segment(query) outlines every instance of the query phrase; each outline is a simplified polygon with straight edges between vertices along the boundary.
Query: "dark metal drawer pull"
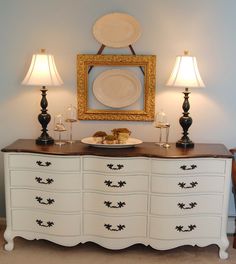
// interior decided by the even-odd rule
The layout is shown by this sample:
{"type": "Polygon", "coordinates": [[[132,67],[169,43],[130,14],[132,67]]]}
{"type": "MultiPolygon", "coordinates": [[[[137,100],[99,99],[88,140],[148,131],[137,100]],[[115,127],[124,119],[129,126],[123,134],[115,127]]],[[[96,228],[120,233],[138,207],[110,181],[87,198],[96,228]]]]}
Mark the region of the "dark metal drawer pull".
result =
{"type": "Polygon", "coordinates": [[[185,203],[178,203],[178,206],[179,208],[185,210],[192,209],[198,204],[196,202],[193,202],[189,203],[189,204],[187,207],[185,203]]]}
{"type": "Polygon", "coordinates": [[[39,196],[36,196],[35,199],[41,204],[46,205],[50,205],[54,203],[56,201],[53,199],[49,198],[48,197],[47,202],[43,202],[43,198],[39,196]]]}
{"type": "Polygon", "coordinates": [[[127,183],[124,181],[120,181],[116,183],[118,184],[113,184],[113,182],[109,180],[105,180],[104,183],[109,187],[115,188],[119,188],[124,187],[124,185],[127,183]]]}
{"type": "Polygon", "coordinates": [[[198,165],[193,165],[195,164],[191,165],[189,166],[191,167],[187,167],[187,165],[184,165],[180,167],[182,170],[192,170],[198,167],[196,166],[198,165]]]}
{"type": "Polygon", "coordinates": [[[112,225],[110,224],[104,224],[104,227],[110,231],[116,231],[114,232],[119,231],[123,231],[121,230],[125,229],[125,225],[120,225],[122,224],[117,225],[117,228],[112,228],[112,225]]]}
{"type": "Polygon", "coordinates": [[[40,177],[35,177],[35,180],[40,184],[50,184],[54,182],[54,180],[49,178],[45,180],[47,181],[46,182],[42,181],[42,178],[40,177]]]}
{"type": "Polygon", "coordinates": [[[42,220],[38,219],[37,218],[36,222],[39,226],[44,227],[52,227],[54,224],[54,222],[50,221],[48,221],[45,225],[42,220]]]}
{"type": "Polygon", "coordinates": [[[46,161],[44,164],[42,161],[36,161],[36,163],[40,166],[47,167],[51,165],[51,162],[46,161]]]}
{"type": "Polygon", "coordinates": [[[116,165],[112,164],[107,164],[107,167],[112,170],[120,170],[125,167],[123,166],[125,165],[119,164],[117,164],[115,168],[114,166],[116,165]]]}
{"type": "Polygon", "coordinates": [[[186,183],[184,182],[179,182],[178,184],[182,189],[186,189],[195,188],[198,184],[198,182],[191,182],[190,185],[186,186],[186,183]]]}
{"type": "Polygon", "coordinates": [[[121,208],[125,206],[127,204],[124,202],[120,202],[122,201],[117,202],[117,205],[112,205],[112,202],[110,201],[104,201],[105,206],[107,206],[109,208],[121,208]]]}
{"type": "Polygon", "coordinates": [[[195,223],[194,225],[190,225],[189,224],[188,229],[184,229],[184,227],[180,225],[175,227],[175,229],[179,232],[189,232],[193,231],[196,227],[195,223]]]}

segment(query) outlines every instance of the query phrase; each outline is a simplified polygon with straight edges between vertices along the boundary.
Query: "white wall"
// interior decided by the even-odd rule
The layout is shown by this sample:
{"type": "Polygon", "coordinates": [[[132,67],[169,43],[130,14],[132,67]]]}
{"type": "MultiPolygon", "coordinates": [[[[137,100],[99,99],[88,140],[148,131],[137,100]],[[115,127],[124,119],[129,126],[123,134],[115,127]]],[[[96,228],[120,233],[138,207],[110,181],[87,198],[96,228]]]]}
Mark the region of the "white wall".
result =
{"type": "MultiPolygon", "coordinates": [[[[172,69],[176,55],[182,54],[183,50],[187,49],[197,57],[200,71],[207,88],[193,90],[190,98],[191,104],[190,112],[193,119],[193,124],[190,130],[190,136],[193,141],[198,142],[224,143],[228,147],[236,146],[236,124],[235,120],[236,106],[235,102],[236,94],[235,84],[236,80],[235,68],[236,46],[235,16],[236,0],[39,0],[0,0],[0,90],[0,117],[1,131],[0,144],[1,148],[19,138],[35,138],[39,135],[40,127],[37,120],[37,116],[39,112],[40,93],[38,88],[22,86],[21,82],[28,68],[33,53],[38,52],[40,48],[46,48],[48,52],[54,54],[58,70],[64,81],[64,86],[50,88],[48,93],[49,113],[53,116],[59,112],[63,112],[70,103],[76,104],[76,54],[81,53],[96,53],[100,45],[94,38],[91,30],[95,21],[103,15],[112,12],[126,12],[135,17],[141,24],[143,31],[142,36],[134,46],[135,51],[139,54],[157,54],[157,71],[156,110],[163,108],[169,119],[171,125],[170,138],[173,142],[181,137],[181,129],[178,123],[178,119],[181,115],[183,98],[182,89],[166,88],[165,83],[172,69]]],[[[133,131],[133,136],[146,141],[156,141],[157,133],[151,122],[140,122],[80,121],[75,126],[75,138],[80,139],[90,135],[101,126],[108,130],[118,126],[127,126],[133,131]]],[[[0,158],[0,215],[4,216],[3,157],[1,153],[0,158]]],[[[120,52],[129,53],[127,49],[120,51],[107,49],[107,53],[120,52]]],[[[52,129],[52,122],[48,128],[52,129]]]]}

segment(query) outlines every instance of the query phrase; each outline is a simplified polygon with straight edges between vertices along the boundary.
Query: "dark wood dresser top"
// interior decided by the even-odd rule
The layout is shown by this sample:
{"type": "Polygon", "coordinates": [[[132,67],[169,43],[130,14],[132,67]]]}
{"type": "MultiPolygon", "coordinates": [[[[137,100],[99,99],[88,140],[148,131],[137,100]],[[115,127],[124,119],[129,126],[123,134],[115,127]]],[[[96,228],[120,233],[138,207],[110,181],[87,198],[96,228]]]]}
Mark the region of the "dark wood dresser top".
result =
{"type": "Polygon", "coordinates": [[[78,141],[72,144],[67,144],[60,146],[54,144],[54,145],[43,146],[35,144],[35,140],[31,139],[19,139],[10,145],[2,149],[2,152],[11,152],[34,153],[42,154],[59,155],[93,155],[97,156],[120,157],[143,157],[176,158],[202,158],[206,157],[225,158],[232,158],[232,155],[223,144],[195,144],[195,147],[191,149],[176,148],[175,144],[173,143],[170,148],[166,149],[158,146],[152,142],[145,142],[141,144],[134,147],[114,149],[110,148],[99,148],[91,146],[86,145],[78,141]]]}

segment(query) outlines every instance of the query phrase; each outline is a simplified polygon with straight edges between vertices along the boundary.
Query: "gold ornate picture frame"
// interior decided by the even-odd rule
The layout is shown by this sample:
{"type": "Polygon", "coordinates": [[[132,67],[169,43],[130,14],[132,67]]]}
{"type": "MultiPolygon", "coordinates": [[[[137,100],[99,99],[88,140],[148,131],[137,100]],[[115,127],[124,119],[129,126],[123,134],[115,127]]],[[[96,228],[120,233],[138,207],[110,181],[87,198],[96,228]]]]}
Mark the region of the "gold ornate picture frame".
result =
{"type": "Polygon", "coordinates": [[[115,120],[138,121],[150,121],[154,120],[155,104],[156,69],[156,55],[101,55],[79,54],[77,57],[77,91],[78,113],[78,120],[115,120]],[[98,109],[89,104],[89,93],[91,96],[91,80],[89,80],[91,75],[91,68],[106,67],[111,68],[116,67],[124,67],[141,68],[143,73],[142,101],[142,109],[115,109],[111,108],[98,109]]]}

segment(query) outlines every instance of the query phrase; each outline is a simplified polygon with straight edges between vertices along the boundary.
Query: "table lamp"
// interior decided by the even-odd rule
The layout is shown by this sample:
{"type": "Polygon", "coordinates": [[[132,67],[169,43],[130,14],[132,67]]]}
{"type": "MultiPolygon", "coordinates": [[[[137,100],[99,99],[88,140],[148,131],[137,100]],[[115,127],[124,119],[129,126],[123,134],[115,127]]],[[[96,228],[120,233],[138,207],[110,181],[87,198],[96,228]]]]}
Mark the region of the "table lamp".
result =
{"type": "Polygon", "coordinates": [[[47,109],[48,103],[46,97],[47,91],[46,86],[57,86],[63,84],[63,82],[59,75],[54,61],[54,57],[50,54],[46,54],[44,49],[42,49],[40,54],[34,54],[32,58],[31,64],[27,73],[22,83],[24,85],[29,85],[33,86],[38,85],[42,86],[41,91],[42,96],[40,104],[41,108],[41,112],[38,116],[38,120],[42,127],[41,131],[42,131],[41,135],[36,139],[36,144],[40,145],[44,145],[53,144],[54,140],[47,132],[47,126],[51,119],[51,115],[47,113],[47,109]]]}
{"type": "Polygon", "coordinates": [[[185,91],[183,92],[184,96],[184,101],[182,106],[183,112],[183,116],[179,120],[180,125],[183,129],[183,135],[180,140],[176,142],[176,147],[189,148],[193,148],[194,144],[188,136],[188,130],[192,123],[192,119],[189,115],[190,104],[188,98],[189,100],[189,88],[198,87],[205,87],[205,86],[202,80],[198,69],[197,62],[195,57],[190,56],[188,51],[185,51],[183,56],[177,56],[173,70],[169,79],[167,82],[167,86],[178,87],[185,87],[185,91]]]}

